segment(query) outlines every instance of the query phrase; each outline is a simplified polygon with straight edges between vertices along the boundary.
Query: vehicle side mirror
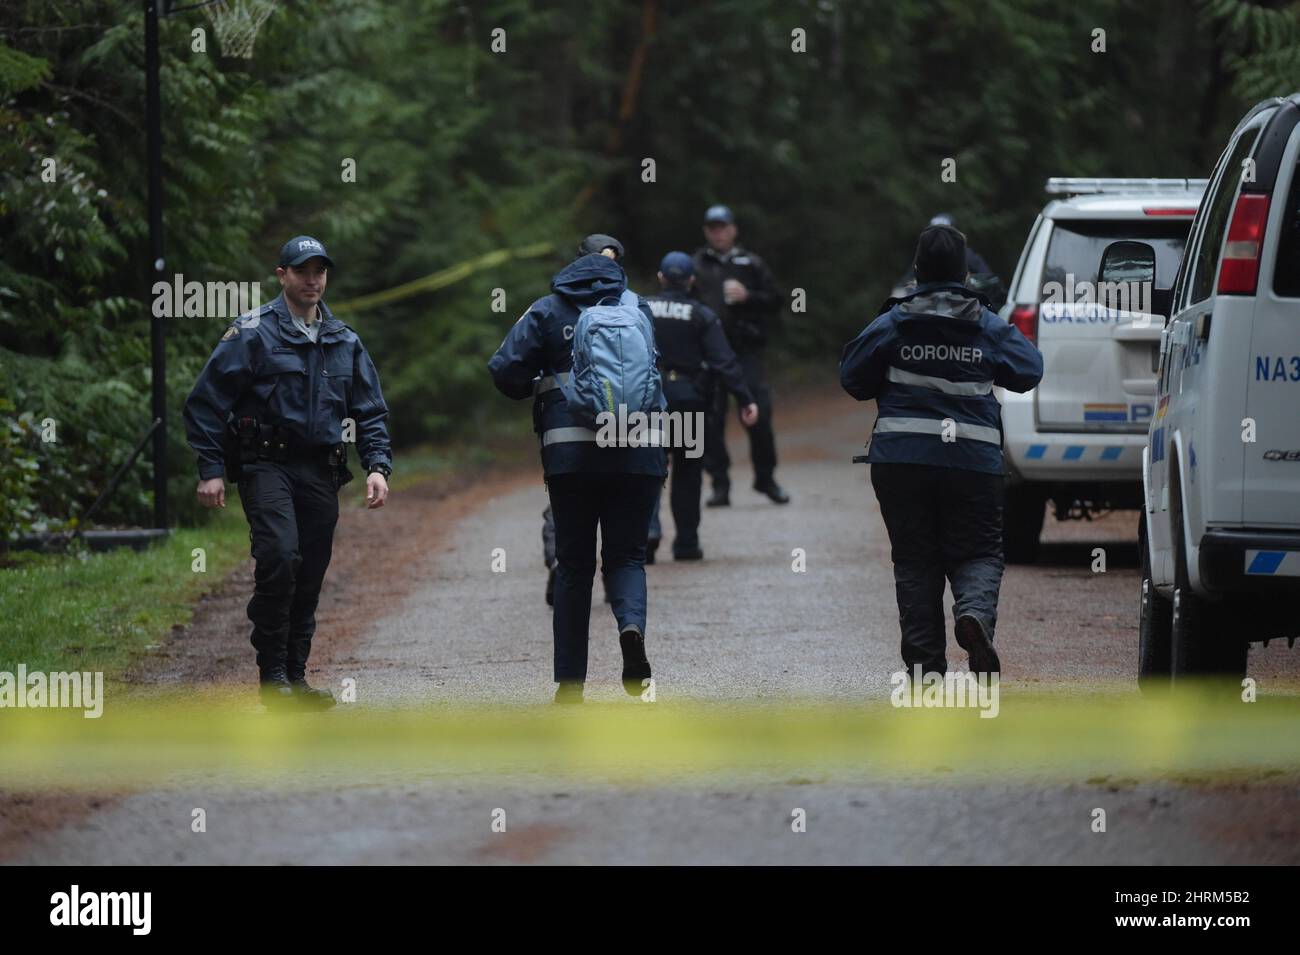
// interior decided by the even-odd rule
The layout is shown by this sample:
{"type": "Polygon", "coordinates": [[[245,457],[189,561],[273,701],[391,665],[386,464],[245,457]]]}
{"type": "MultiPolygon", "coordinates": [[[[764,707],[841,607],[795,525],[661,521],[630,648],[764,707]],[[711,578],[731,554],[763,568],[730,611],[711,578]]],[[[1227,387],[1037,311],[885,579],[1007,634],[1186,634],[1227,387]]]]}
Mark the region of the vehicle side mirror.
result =
{"type": "MultiPolygon", "coordinates": [[[[1153,300],[1156,280],[1155,250],[1150,244],[1132,240],[1121,240],[1109,244],[1104,251],[1100,262],[1097,303],[1108,308],[1140,311],[1148,304],[1153,312],[1158,311],[1153,300]]],[[[1167,314],[1169,303],[1167,299],[1163,304],[1167,314]]]]}

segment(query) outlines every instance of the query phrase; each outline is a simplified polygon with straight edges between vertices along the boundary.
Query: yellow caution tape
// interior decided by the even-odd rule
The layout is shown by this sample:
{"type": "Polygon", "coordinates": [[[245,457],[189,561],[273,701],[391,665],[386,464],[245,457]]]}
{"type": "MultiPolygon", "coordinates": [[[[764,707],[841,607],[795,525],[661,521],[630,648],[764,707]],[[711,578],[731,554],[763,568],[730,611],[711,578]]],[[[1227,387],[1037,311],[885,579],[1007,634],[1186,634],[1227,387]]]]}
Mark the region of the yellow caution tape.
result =
{"type": "Polygon", "coordinates": [[[548,242],[534,244],[518,248],[497,250],[437,271],[418,279],[381,291],[361,296],[338,303],[331,303],[330,309],[335,313],[355,313],[447,287],[466,278],[480,270],[497,266],[509,260],[520,258],[536,258],[552,252],[555,246],[548,242]]]}

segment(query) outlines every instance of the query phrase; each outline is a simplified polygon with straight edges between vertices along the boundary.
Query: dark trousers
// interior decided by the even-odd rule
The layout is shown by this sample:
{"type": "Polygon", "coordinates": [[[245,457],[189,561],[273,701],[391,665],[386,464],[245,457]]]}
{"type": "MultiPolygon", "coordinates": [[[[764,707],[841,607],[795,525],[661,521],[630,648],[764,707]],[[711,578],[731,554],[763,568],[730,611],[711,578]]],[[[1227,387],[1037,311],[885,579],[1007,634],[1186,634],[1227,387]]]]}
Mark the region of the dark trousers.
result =
{"type": "Polygon", "coordinates": [[[556,537],[557,572],[554,599],[554,677],[555,681],[586,680],[591,600],[596,561],[597,528],[600,532],[602,575],[619,631],[631,625],[646,633],[647,601],[645,570],[646,545],[652,509],[662,484],[662,477],[645,474],[558,474],[547,479],[556,537]]]}
{"type": "Polygon", "coordinates": [[[946,672],[946,631],[942,603],[946,577],[954,596],[953,618],[969,613],[979,619],[991,639],[996,625],[998,597],[1004,567],[1002,532],[1003,476],[967,470],[912,464],[875,464],[870,467],[872,483],[890,539],[902,638],[902,658],[909,674],[916,663],[926,671],[946,672]]]}
{"type": "MultiPolygon", "coordinates": [[[[754,397],[760,413],[759,421],[752,427],[747,428],[755,483],[762,484],[772,480],[777,462],[774,432],[772,425],[772,407],[770,391],[765,380],[763,350],[736,352],[748,386],[754,397]]],[[[714,490],[730,489],[729,471],[730,460],[726,447],[725,433],[731,397],[722,385],[718,384],[715,389],[710,412],[706,417],[704,468],[708,471],[714,490]]]]}
{"type": "Polygon", "coordinates": [[[318,461],[260,462],[245,465],[239,485],[242,506],[249,522],[255,570],[255,591],[246,611],[253,626],[251,641],[257,652],[257,664],[263,673],[274,667],[285,666],[291,679],[303,677],[316,626],[315,613],[323,580],[331,558],[333,537],[338,515],[337,490],[324,463],[318,461]]]}
{"type": "MultiPolygon", "coordinates": [[[[688,448],[679,447],[669,450],[671,479],[670,504],[676,529],[672,552],[679,554],[696,550],[699,546],[698,533],[704,460],[703,456],[687,457],[688,448]]],[[[691,415],[703,412],[707,415],[707,407],[702,403],[669,404],[669,410],[691,415]]],[[[656,496],[649,536],[652,541],[658,541],[662,535],[659,517],[660,496],[656,496]]]]}

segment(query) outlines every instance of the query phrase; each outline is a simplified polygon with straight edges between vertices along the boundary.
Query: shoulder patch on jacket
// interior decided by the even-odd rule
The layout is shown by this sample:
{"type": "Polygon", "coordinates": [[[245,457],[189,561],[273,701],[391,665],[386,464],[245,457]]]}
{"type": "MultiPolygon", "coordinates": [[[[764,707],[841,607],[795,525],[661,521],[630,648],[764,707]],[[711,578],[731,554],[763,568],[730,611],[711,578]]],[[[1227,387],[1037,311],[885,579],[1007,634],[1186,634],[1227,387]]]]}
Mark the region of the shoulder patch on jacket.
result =
{"type": "Polygon", "coordinates": [[[240,333],[240,326],[237,324],[232,324],[221,337],[220,341],[223,342],[231,340],[237,337],[240,333]]]}

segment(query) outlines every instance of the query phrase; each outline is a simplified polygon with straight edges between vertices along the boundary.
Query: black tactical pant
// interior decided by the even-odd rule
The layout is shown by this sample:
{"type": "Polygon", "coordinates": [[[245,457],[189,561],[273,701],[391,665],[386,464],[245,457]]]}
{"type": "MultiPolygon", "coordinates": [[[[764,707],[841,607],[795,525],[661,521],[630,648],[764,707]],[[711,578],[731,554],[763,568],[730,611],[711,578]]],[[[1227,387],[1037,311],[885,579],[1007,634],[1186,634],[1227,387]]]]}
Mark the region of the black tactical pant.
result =
{"type": "MultiPolygon", "coordinates": [[[[746,383],[754,397],[760,413],[759,421],[752,427],[747,427],[755,484],[763,484],[773,479],[777,458],[772,419],[771,395],[765,379],[763,350],[757,349],[737,352],[746,383]]],[[[729,467],[731,462],[726,447],[725,433],[731,396],[719,382],[715,389],[710,412],[706,417],[704,468],[709,473],[714,491],[730,489],[729,467]]]]}
{"type": "MultiPolygon", "coordinates": [[[[701,517],[701,498],[704,456],[689,457],[685,447],[673,447],[669,453],[671,481],[670,502],[676,530],[672,548],[675,556],[699,550],[698,530],[701,517]]],[[[704,414],[707,419],[708,410],[702,402],[669,403],[669,410],[687,415],[704,414]]],[[[650,540],[658,541],[662,534],[659,515],[660,503],[657,497],[650,529],[650,540]]]]}
{"type": "Polygon", "coordinates": [[[239,487],[242,506],[249,522],[255,568],[255,592],[246,609],[253,626],[251,641],[257,652],[257,665],[263,674],[279,666],[285,667],[290,679],[303,678],[316,625],[315,614],[323,579],[331,558],[333,537],[338,515],[337,489],[323,460],[298,460],[283,462],[261,461],[244,465],[239,487]]]}
{"type": "Polygon", "coordinates": [[[946,673],[946,629],[942,603],[946,577],[954,597],[953,618],[970,613],[982,623],[991,641],[996,623],[998,599],[1004,565],[1002,532],[1003,476],[962,469],[906,464],[875,464],[870,467],[871,479],[890,539],[902,638],[902,657],[909,675],[918,663],[924,672],[946,673]]]}

